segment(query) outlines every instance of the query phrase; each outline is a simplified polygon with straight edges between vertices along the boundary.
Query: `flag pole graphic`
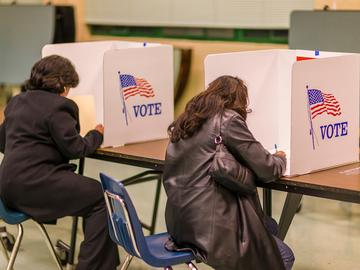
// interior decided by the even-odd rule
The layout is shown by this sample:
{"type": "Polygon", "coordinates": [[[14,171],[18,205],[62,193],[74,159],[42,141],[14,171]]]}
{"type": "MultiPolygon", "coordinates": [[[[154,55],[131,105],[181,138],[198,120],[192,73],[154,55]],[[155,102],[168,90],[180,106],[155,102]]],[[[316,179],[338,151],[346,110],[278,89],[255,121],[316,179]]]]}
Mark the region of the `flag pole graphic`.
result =
{"type": "Polygon", "coordinates": [[[310,105],[310,101],[308,85],[306,87],[308,100],[307,105],[308,113],[310,128],[310,133],[312,137],[312,140],[313,150],[315,150],[314,136],[314,132],[312,120],[311,116],[310,105]]]}
{"type": "Polygon", "coordinates": [[[119,70],[118,73],[119,79],[120,91],[123,107],[123,112],[125,116],[126,124],[128,127],[128,123],[127,112],[126,105],[124,97],[123,89],[121,81],[120,72],[119,70]]]}

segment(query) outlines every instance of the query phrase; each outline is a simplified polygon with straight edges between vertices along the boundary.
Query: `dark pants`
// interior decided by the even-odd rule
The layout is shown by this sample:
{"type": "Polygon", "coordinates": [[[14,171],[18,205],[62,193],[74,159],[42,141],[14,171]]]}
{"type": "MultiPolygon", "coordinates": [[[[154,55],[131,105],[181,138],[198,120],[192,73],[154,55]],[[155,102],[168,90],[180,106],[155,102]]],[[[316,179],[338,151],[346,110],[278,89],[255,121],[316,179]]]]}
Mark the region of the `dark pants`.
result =
{"type": "Polygon", "coordinates": [[[23,183],[17,183],[10,188],[2,189],[2,196],[8,206],[23,212],[33,217],[33,219],[42,222],[50,221],[67,216],[79,216],[83,217],[84,223],[84,240],[81,244],[79,253],[77,270],[115,270],[119,263],[119,259],[117,245],[110,239],[108,230],[106,208],[102,188],[98,181],[70,172],[62,172],[58,178],[50,179],[46,181],[42,181],[40,185],[27,185],[25,191],[23,183]]]}
{"type": "Polygon", "coordinates": [[[272,234],[275,240],[279,250],[286,269],[286,270],[290,270],[294,264],[295,258],[293,253],[289,246],[286,245],[283,241],[276,237],[278,233],[278,225],[275,220],[269,217],[266,217],[265,222],[266,227],[268,231],[272,234]]]}
{"type": "Polygon", "coordinates": [[[104,200],[100,200],[90,208],[84,209],[78,212],[77,215],[83,217],[84,240],[81,244],[78,259],[78,264],[76,270],[115,270],[119,262],[117,245],[110,239],[108,231],[106,211],[104,200]]]}

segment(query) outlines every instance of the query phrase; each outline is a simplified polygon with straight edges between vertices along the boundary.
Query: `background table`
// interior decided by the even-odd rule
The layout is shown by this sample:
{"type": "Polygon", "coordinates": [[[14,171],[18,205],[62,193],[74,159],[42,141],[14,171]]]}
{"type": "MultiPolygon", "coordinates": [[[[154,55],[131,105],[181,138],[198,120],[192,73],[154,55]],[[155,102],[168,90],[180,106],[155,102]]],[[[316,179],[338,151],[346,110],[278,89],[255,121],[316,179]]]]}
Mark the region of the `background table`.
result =
{"type": "MultiPolygon", "coordinates": [[[[284,239],[293,218],[298,208],[303,195],[307,195],[336,200],[356,203],[360,203],[360,163],[357,163],[330,169],[299,176],[289,177],[284,177],[272,183],[258,183],[258,186],[264,188],[264,210],[266,214],[271,215],[271,190],[277,190],[287,192],[287,197],[281,215],[279,223],[279,237],[284,239]]],[[[119,147],[98,149],[95,154],[89,156],[92,158],[136,166],[153,169],[162,172],[165,158],[166,147],[168,143],[168,139],[162,140],[132,144],[119,147]]]]}
{"type": "Polygon", "coordinates": [[[140,143],[136,143],[118,147],[104,148],[100,148],[93,154],[88,157],[100,160],[108,161],[140,167],[159,170],[162,170],[164,164],[166,148],[168,143],[168,139],[161,139],[163,140],[158,140],[140,143]]]}
{"type": "Polygon", "coordinates": [[[356,163],[347,165],[321,171],[299,176],[289,177],[285,177],[274,182],[266,184],[260,182],[259,186],[272,190],[278,190],[288,192],[279,222],[279,238],[284,239],[293,218],[299,206],[302,196],[306,195],[360,204],[360,163],[356,163]]]}
{"type": "MultiPolygon", "coordinates": [[[[303,195],[307,195],[336,200],[356,203],[360,204],[360,163],[348,165],[299,176],[291,177],[284,177],[272,183],[257,183],[259,187],[264,188],[263,207],[266,214],[271,216],[271,190],[277,190],[287,192],[287,196],[281,214],[279,225],[279,238],[284,239],[296,212],[299,206],[303,195]]],[[[118,147],[98,149],[95,153],[89,156],[90,158],[124,164],[151,169],[135,176],[125,179],[125,184],[131,184],[140,183],[144,181],[157,180],[157,186],[154,203],[152,223],[149,225],[143,224],[145,228],[149,229],[150,233],[154,233],[161,187],[161,176],[164,164],[166,148],[168,143],[168,139],[132,144],[118,147]],[[155,174],[149,176],[148,174],[155,174]]],[[[80,162],[79,171],[83,172],[84,161],[80,162]]]]}

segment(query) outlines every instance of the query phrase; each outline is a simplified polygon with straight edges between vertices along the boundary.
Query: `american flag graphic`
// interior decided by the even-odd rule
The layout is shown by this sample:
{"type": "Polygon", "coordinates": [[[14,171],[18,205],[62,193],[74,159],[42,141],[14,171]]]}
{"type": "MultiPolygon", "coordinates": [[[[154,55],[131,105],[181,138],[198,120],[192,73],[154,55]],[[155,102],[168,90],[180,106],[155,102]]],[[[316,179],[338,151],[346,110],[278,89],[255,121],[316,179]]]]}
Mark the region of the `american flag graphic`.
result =
{"type": "Polygon", "coordinates": [[[131,75],[127,74],[120,74],[120,80],[124,98],[126,100],[130,97],[137,95],[138,95],[149,98],[150,97],[154,97],[155,95],[152,87],[149,82],[144,79],[140,78],[137,78],[131,75]]]}
{"type": "Polygon", "coordinates": [[[317,89],[308,89],[309,104],[311,115],[311,119],[313,119],[317,116],[320,115],[325,112],[330,115],[336,116],[341,115],[341,110],[339,102],[336,99],[333,94],[328,94],[324,93],[317,89]]]}

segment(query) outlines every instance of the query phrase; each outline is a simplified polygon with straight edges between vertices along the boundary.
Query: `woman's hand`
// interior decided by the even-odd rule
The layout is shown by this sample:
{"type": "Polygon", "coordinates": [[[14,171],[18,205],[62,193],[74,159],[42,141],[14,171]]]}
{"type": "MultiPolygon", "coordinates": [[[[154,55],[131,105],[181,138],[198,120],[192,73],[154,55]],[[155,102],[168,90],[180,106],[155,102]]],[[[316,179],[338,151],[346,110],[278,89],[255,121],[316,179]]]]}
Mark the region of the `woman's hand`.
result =
{"type": "Polygon", "coordinates": [[[104,126],[101,124],[99,124],[95,126],[97,127],[93,128],[99,132],[99,133],[104,134],[104,126]]]}
{"type": "Polygon", "coordinates": [[[274,155],[284,158],[286,158],[286,153],[283,151],[276,151],[274,155]]]}

